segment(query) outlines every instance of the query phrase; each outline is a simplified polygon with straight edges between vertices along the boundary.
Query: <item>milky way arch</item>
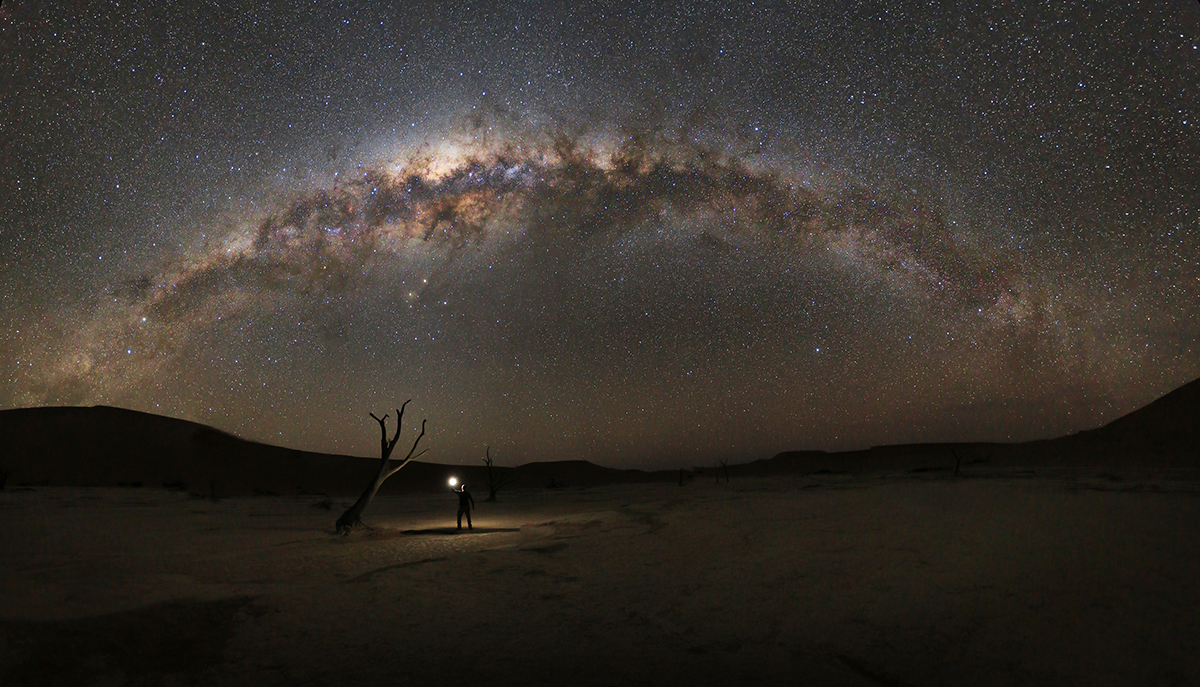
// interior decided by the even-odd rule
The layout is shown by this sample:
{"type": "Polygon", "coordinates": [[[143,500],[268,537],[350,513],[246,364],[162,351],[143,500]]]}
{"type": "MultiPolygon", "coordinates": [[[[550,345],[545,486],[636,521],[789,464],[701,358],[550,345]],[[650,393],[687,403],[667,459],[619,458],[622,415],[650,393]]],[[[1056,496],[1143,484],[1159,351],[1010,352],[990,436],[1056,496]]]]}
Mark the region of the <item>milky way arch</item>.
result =
{"type": "MultiPolygon", "coordinates": [[[[666,219],[695,226],[707,241],[763,241],[785,256],[830,250],[842,258],[847,269],[863,271],[864,276],[893,281],[905,296],[938,300],[955,309],[986,313],[999,322],[1011,322],[1031,307],[1016,264],[999,253],[974,246],[954,233],[935,204],[924,198],[897,201],[857,186],[820,191],[795,181],[785,169],[754,170],[736,158],[700,152],[653,153],[638,139],[630,139],[605,158],[567,138],[558,138],[548,150],[494,153],[464,158],[436,175],[419,166],[371,168],[335,185],[317,188],[292,198],[211,244],[207,255],[196,256],[139,278],[136,303],[178,317],[229,285],[319,293],[345,287],[374,255],[434,251],[444,264],[486,242],[495,232],[519,233],[524,241],[555,245],[607,240],[661,225],[666,219]]],[[[438,282],[436,266],[424,281],[438,282]]]]}
{"type": "MultiPolygon", "coordinates": [[[[446,155],[421,155],[403,162],[360,166],[330,182],[276,197],[254,213],[226,218],[223,230],[207,230],[203,248],[177,254],[122,285],[68,341],[40,385],[30,385],[40,402],[91,400],[98,377],[116,399],[179,369],[178,354],[203,341],[234,319],[272,317],[282,301],[313,308],[382,279],[397,296],[397,307],[420,311],[472,287],[469,279],[486,263],[513,251],[546,250],[550,260],[580,261],[587,251],[611,252],[623,243],[660,235],[680,237],[673,249],[685,261],[703,260],[703,249],[751,247],[793,274],[835,269],[846,283],[887,294],[901,307],[932,309],[941,321],[958,321],[1018,338],[1044,338],[1046,301],[1018,261],[947,221],[939,200],[853,184],[813,184],[782,165],[770,166],[714,151],[628,136],[602,154],[578,137],[557,136],[540,146],[517,144],[446,155]]],[[[578,263],[574,273],[588,275],[590,266],[578,263]]]]}

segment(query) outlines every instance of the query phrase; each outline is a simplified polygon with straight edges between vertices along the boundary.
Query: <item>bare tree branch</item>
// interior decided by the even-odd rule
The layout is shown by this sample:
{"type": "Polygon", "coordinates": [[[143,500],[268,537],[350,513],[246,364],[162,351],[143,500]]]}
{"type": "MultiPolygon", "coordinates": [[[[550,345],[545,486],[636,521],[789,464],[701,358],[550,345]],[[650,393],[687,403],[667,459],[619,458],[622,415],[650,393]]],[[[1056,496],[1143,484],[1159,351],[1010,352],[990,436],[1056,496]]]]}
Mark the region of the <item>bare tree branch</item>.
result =
{"type": "Polygon", "coordinates": [[[411,399],[404,402],[400,408],[396,409],[397,423],[394,435],[388,440],[386,421],[389,415],[385,414],[381,419],[373,413],[369,414],[380,426],[381,433],[380,446],[381,457],[379,467],[375,477],[357,501],[335,523],[338,534],[347,535],[357,526],[362,524],[361,516],[385,480],[426,451],[417,452],[418,445],[426,432],[426,420],[422,420],[421,430],[405,458],[396,464],[389,460],[394,448],[399,439],[403,424],[404,411],[411,399]]]}
{"type": "Polygon", "coordinates": [[[487,476],[489,495],[485,501],[492,502],[496,501],[496,494],[509,480],[511,476],[511,470],[502,468],[495,467],[494,461],[490,456],[490,446],[485,446],[485,458],[481,459],[487,467],[487,476]]]}

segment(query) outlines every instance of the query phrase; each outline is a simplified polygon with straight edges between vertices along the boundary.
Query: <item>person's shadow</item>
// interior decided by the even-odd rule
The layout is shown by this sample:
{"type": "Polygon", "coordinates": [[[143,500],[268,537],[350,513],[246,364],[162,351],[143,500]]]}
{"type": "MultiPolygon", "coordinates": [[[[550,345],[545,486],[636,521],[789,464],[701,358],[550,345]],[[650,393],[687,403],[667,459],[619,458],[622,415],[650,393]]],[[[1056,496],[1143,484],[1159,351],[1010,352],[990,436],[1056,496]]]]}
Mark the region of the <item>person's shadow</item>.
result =
{"type": "Polygon", "coordinates": [[[474,534],[480,534],[504,532],[517,532],[520,528],[482,527],[478,526],[464,530],[453,526],[439,527],[401,530],[401,533],[405,535],[451,535],[474,534]]]}

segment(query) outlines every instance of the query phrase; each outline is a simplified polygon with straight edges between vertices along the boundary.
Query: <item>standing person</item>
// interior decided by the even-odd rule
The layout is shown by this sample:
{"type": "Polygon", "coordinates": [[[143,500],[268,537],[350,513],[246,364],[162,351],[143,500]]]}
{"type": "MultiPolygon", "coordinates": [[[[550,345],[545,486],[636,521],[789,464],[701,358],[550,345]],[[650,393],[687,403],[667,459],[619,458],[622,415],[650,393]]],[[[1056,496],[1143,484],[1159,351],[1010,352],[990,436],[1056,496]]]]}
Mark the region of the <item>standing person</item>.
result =
{"type": "Polygon", "coordinates": [[[456,491],[459,499],[457,519],[458,529],[461,529],[463,515],[466,515],[469,529],[473,529],[470,512],[474,507],[474,502],[473,497],[468,491],[464,482],[456,491]]]}

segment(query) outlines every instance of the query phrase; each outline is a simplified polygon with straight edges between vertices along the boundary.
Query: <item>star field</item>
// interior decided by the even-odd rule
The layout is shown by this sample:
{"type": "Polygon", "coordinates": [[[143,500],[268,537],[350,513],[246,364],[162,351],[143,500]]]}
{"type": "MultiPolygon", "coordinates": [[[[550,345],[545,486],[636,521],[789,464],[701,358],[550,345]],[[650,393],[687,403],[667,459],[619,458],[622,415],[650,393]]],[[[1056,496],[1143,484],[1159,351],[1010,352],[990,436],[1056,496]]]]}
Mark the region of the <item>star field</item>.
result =
{"type": "Polygon", "coordinates": [[[372,455],[375,436],[368,414],[412,398],[415,415],[429,418],[431,460],[475,462],[487,444],[502,464],[578,458],[618,467],[669,468],[753,459],[796,448],[845,449],[900,441],[1029,440],[1098,426],[1200,375],[1200,111],[1200,9],[1193,2],[1091,9],[1048,3],[1005,8],[914,3],[682,3],[648,7],[638,3],[375,4],[223,3],[216,6],[86,3],[66,7],[6,1],[0,16],[0,312],[0,407],[109,404],[205,422],[248,438],[300,448],[372,455]]]}

